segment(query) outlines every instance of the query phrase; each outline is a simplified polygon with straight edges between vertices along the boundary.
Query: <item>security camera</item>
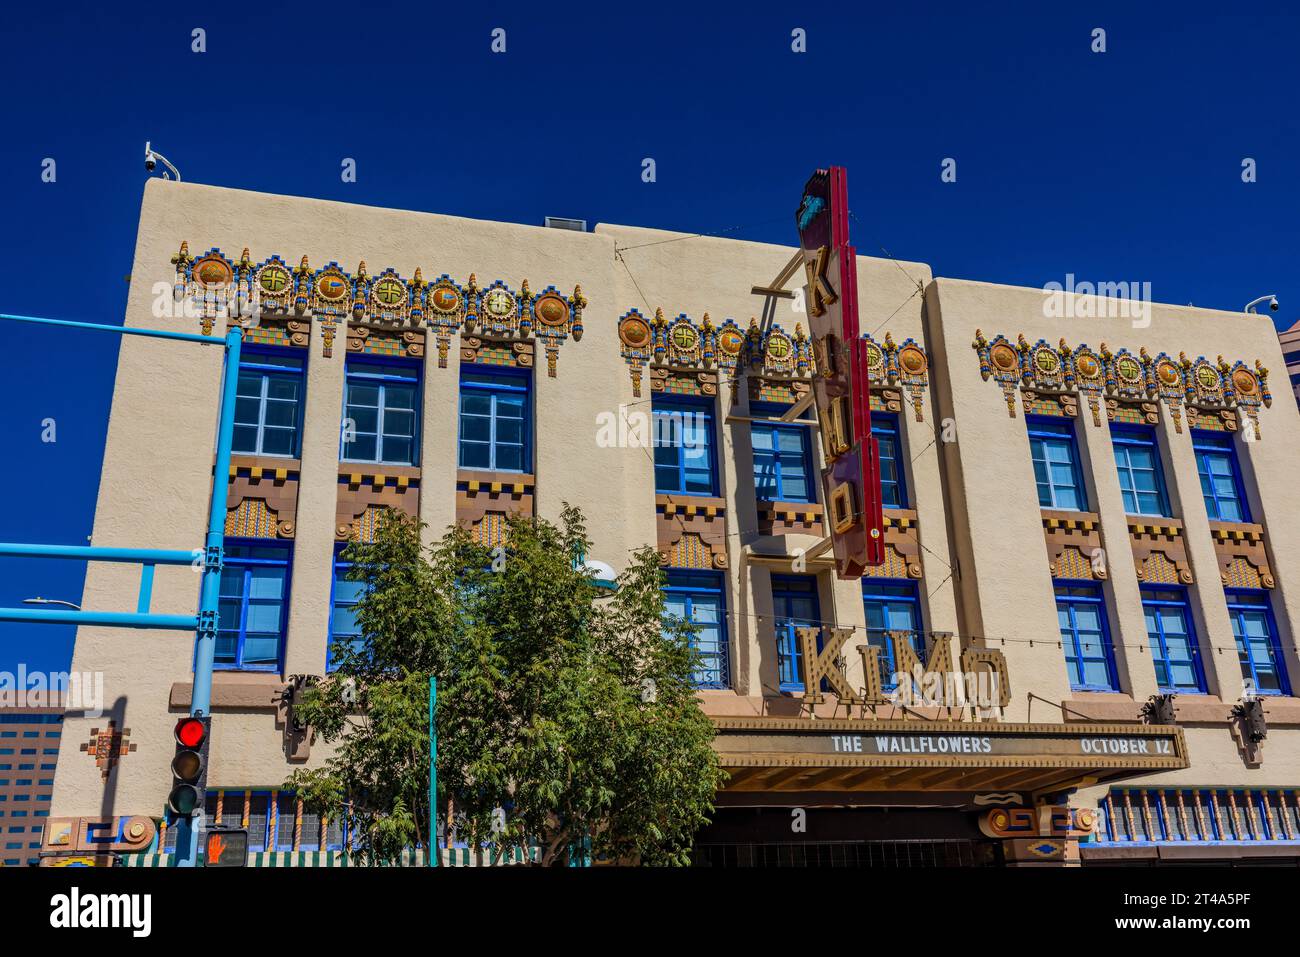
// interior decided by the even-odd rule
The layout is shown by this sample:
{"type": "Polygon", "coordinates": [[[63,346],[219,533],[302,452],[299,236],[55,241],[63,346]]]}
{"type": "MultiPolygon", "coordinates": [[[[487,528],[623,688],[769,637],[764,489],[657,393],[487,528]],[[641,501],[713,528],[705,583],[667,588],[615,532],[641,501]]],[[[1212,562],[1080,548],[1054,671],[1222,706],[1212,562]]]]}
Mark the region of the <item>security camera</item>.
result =
{"type": "Polygon", "coordinates": [[[152,150],[151,143],[147,141],[145,148],[145,171],[152,173],[160,162],[168,172],[163,172],[163,179],[174,177],[178,183],[181,179],[178,169],[164,156],[152,150]]]}
{"type": "Polygon", "coordinates": [[[1279,308],[1279,304],[1277,298],[1273,297],[1270,302],[1269,307],[1271,311],[1277,311],[1279,308]]]}

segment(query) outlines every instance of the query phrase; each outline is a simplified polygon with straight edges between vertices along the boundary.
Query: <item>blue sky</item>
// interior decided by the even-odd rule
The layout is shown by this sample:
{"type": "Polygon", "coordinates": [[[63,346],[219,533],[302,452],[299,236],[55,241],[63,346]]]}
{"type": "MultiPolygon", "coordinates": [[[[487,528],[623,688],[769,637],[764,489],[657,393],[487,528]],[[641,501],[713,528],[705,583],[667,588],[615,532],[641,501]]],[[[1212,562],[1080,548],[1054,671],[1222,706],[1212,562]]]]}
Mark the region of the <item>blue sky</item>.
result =
{"type": "MultiPolygon", "coordinates": [[[[792,244],[791,212],[810,169],[833,163],[847,166],[859,253],[925,261],[940,275],[1033,286],[1066,279],[1149,281],[1155,300],[1234,310],[1263,292],[1280,295],[1279,325],[1300,319],[1296,224],[1300,219],[1300,130],[1295,111],[1300,14],[1264,3],[1202,11],[1188,4],[822,5],[815,11],[794,5],[608,4],[562,12],[555,4],[363,5],[322,3],[175,9],[56,6],[7,13],[0,39],[0,78],[6,90],[0,180],[7,228],[0,230],[0,259],[8,273],[0,311],[121,323],[144,177],[141,152],[146,138],[175,162],[187,181],[532,224],[551,214],[792,244]],[[940,165],[949,156],[957,161],[957,182],[941,183],[940,165]],[[340,181],[342,158],[357,159],[357,183],[340,181]],[[506,54],[490,53],[490,32],[506,29],[506,54]],[[206,29],[207,53],[190,52],[193,28],[206,29]],[[790,51],[795,27],[807,30],[807,53],[790,51]],[[656,159],[657,183],[640,180],[644,157],[656,159]],[[1241,182],[1245,157],[1257,161],[1257,183],[1241,182]],[[1106,53],[1089,49],[1097,26],[1106,30],[1106,53]],[[56,182],[40,180],[46,157],[56,160],[56,182]]],[[[91,531],[117,348],[116,337],[0,325],[1,540],[84,544],[91,531]],[[45,418],[55,419],[57,442],[40,441],[45,418]]],[[[34,594],[79,601],[85,569],[72,563],[0,561],[0,607],[34,594]]],[[[0,670],[67,667],[72,629],[0,624],[0,670]]]]}

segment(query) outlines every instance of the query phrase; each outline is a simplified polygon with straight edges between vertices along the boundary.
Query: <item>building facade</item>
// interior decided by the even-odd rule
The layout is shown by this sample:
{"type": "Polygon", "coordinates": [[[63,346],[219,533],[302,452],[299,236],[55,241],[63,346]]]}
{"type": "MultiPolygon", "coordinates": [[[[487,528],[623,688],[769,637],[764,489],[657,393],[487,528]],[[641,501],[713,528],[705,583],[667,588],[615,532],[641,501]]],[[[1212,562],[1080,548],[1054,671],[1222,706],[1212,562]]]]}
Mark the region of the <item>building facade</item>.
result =
{"type": "MultiPolygon", "coordinates": [[[[218,333],[236,323],[244,337],[227,516],[208,817],[251,827],[253,849],[284,863],[321,863],[348,840],[344,825],[312,818],[279,783],[329,754],[291,721],[292,676],[328,674],[330,638],[357,637],[340,549],[396,507],[428,523],[430,537],[456,522],[495,544],[511,511],[555,518],[565,500],[585,509],[596,557],[619,568],[632,548],[653,542],[665,563],[667,608],[699,624],[699,695],[730,778],[697,845],[697,864],[1051,864],[1300,858],[1300,705],[1292,695],[1300,608],[1300,527],[1288,519],[1300,457],[1300,414],[1292,402],[1271,403],[1266,368],[1284,365],[1268,318],[935,278],[926,264],[859,259],[860,324],[872,340],[871,398],[885,503],[886,562],[860,581],[837,580],[827,548],[816,421],[804,411],[817,355],[797,298],[750,292],[787,271],[794,248],[615,226],[580,233],[154,181],[145,190],[126,324],[218,333]]],[[[190,550],[202,541],[211,478],[221,356],[218,351],[132,339],[122,342],[93,544],[190,550]]],[[[75,749],[104,719],[68,715],[53,813],[73,831],[96,821],[123,838],[111,848],[133,863],[167,863],[171,728],[189,704],[193,641],[182,634],[81,627],[73,670],[104,673],[114,730],[132,743],[101,762],[75,749]]],[[[137,586],[129,567],[91,564],[82,606],[116,611],[137,586]]],[[[152,609],[192,614],[198,578],[190,569],[157,569],[152,609]]]]}
{"type": "Polygon", "coordinates": [[[57,693],[23,691],[21,695],[12,686],[0,692],[0,842],[0,867],[34,866],[38,862],[50,813],[62,728],[63,709],[57,693]]]}
{"type": "Polygon", "coordinates": [[[1292,392],[1300,403],[1300,321],[1297,322],[1284,331],[1280,332],[1279,336],[1285,365],[1285,370],[1292,392]]]}

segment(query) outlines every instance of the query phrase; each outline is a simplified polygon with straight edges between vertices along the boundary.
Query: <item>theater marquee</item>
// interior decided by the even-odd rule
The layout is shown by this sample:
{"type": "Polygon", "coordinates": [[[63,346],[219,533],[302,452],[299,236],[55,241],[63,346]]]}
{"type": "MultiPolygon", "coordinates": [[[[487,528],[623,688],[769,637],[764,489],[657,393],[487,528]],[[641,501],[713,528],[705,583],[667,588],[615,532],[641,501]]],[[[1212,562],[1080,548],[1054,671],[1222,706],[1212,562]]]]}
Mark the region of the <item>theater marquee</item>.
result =
{"type": "Polygon", "coordinates": [[[1013,790],[1054,788],[1188,766],[1182,730],[1172,726],[1077,724],[1011,724],[910,720],[825,719],[757,717],[735,718],[717,717],[714,746],[724,767],[732,774],[727,790],[875,789],[970,790],[994,787],[1013,790]]]}

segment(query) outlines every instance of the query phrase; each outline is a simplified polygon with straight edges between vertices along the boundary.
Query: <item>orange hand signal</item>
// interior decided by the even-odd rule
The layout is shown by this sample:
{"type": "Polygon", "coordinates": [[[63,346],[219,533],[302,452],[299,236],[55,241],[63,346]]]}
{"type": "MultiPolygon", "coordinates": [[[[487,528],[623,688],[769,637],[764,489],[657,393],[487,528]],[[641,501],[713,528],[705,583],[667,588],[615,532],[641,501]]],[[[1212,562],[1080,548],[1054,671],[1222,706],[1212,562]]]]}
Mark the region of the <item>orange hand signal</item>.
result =
{"type": "Polygon", "coordinates": [[[221,834],[211,835],[208,841],[208,863],[214,865],[219,863],[220,859],[226,848],[226,844],[221,834]]]}

